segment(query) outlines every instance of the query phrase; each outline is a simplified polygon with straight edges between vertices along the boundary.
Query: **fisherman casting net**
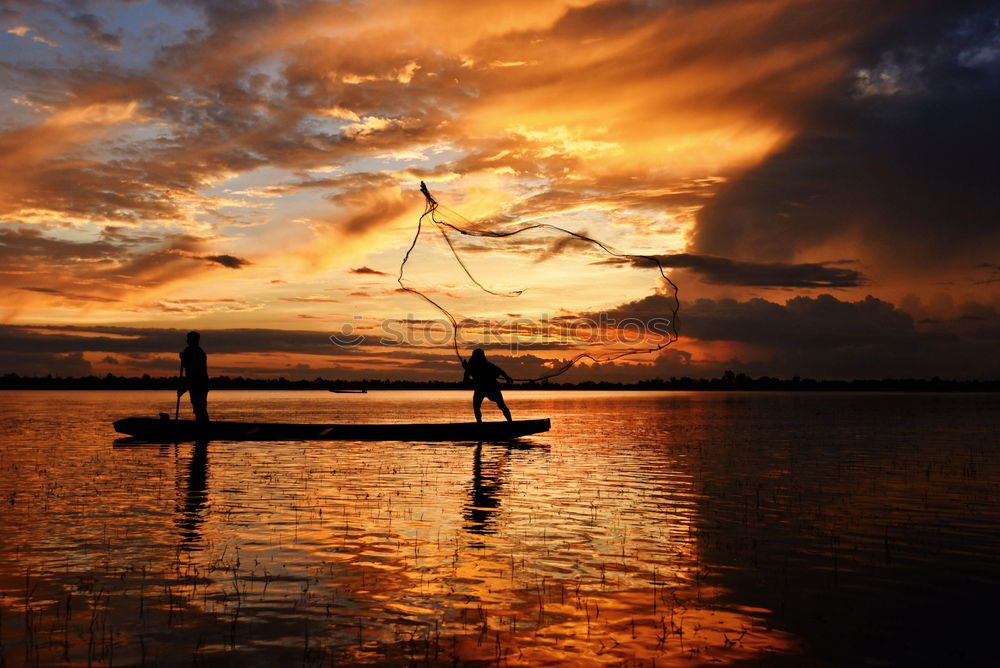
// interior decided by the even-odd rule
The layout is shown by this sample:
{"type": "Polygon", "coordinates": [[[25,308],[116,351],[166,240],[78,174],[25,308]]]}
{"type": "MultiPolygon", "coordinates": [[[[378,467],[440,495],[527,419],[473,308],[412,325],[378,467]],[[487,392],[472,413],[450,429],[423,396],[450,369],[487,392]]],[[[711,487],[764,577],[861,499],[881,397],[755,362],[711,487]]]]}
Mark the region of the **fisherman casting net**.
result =
{"type": "Polygon", "coordinates": [[[480,347],[514,361],[521,373],[513,372],[516,381],[537,381],[559,376],[583,360],[598,365],[663,350],[677,340],[678,289],[655,256],[624,253],[589,235],[539,220],[517,223],[496,219],[473,222],[437,202],[422,182],[425,205],[415,236],[400,265],[399,288],[420,297],[446,319],[447,327],[438,319],[410,318],[405,321],[411,332],[446,333],[459,360],[464,360],[463,349],[480,347]],[[627,304],[627,295],[648,295],[651,291],[655,297],[638,298],[627,304]]]}

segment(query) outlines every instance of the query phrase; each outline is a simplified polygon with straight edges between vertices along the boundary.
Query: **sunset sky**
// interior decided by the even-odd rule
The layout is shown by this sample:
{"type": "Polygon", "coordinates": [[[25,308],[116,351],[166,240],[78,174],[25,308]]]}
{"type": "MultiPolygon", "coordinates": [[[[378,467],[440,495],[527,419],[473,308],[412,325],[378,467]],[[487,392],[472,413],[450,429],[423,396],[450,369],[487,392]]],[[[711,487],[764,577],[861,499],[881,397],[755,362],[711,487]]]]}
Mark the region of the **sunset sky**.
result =
{"type": "MultiPolygon", "coordinates": [[[[72,375],[172,375],[188,329],[201,330],[212,374],[308,378],[461,378],[450,343],[432,335],[443,315],[418,297],[398,290],[397,275],[425,204],[418,185],[422,179],[459,224],[500,231],[543,222],[594,237],[624,253],[655,255],[680,291],[679,341],[661,351],[574,369],[560,380],[716,376],[727,368],[755,376],[1000,378],[1000,9],[995,2],[920,0],[429,1],[161,0],[7,0],[0,3],[0,282],[0,373],[72,375]],[[356,336],[357,346],[337,346],[329,336],[356,336]],[[387,326],[410,337],[385,344],[387,326]]],[[[493,296],[476,289],[431,227],[417,244],[406,280],[461,316],[498,323],[515,318],[545,321],[606,314],[615,321],[671,316],[667,287],[648,263],[623,261],[550,231],[482,243],[459,236],[459,253],[477,279],[497,292],[525,290],[519,297],[493,296]]],[[[517,376],[536,376],[583,349],[577,342],[538,341],[512,354],[492,345],[491,355],[517,376]]]]}

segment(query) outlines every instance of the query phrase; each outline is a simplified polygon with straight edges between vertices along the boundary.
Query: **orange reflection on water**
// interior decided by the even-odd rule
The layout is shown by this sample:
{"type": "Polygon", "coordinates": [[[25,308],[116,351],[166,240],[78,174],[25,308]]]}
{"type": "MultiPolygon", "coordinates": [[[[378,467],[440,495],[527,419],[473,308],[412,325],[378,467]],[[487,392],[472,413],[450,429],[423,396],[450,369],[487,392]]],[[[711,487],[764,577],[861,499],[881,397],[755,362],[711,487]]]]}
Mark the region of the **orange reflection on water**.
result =
{"type": "MultiPolygon", "coordinates": [[[[793,638],[764,624],[767,611],[742,609],[726,603],[726,592],[707,586],[699,552],[697,488],[669,449],[623,448],[595,437],[583,450],[555,435],[512,444],[291,443],[231,443],[109,448],[100,408],[89,425],[82,418],[65,438],[61,459],[50,457],[54,430],[33,436],[28,422],[0,461],[11,472],[3,482],[5,542],[0,552],[0,578],[4,656],[9,665],[170,664],[231,661],[254,666],[292,660],[305,665],[494,662],[510,665],[592,665],[630,661],[655,663],[728,662],[795,647],[793,638]]],[[[271,413],[300,411],[301,396],[270,406],[271,413]]],[[[465,412],[467,399],[462,393],[444,411],[465,412]]]]}

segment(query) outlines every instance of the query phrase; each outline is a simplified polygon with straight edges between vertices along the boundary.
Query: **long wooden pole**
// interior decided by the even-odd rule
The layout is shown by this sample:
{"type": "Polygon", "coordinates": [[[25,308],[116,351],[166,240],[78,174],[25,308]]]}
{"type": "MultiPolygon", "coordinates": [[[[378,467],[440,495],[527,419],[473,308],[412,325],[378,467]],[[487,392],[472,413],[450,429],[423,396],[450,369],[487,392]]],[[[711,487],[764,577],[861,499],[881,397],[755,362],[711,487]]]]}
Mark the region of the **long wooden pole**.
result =
{"type": "Polygon", "coordinates": [[[182,359],[180,363],[179,376],[178,391],[175,412],[175,421],[179,419],[179,408],[182,395],[181,388],[182,380],[183,378],[184,364],[182,359]]]}

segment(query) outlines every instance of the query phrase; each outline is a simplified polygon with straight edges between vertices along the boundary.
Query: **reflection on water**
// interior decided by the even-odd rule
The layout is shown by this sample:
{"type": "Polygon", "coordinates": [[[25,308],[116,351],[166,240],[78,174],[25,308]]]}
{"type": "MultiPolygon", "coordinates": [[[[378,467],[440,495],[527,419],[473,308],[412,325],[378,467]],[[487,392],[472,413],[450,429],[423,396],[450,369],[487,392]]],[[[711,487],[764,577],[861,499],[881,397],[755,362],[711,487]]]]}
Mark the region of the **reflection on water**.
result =
{"type": "Polygon", "coordinates": [[[474,452],[470,501],[466,509],[465,517],[468,522],[464,529],[477,534],[490,534],[495,533],[493,517],[500,505],[500,498],[507,460],[509,459],[509,450],[501,450],[499,456],[492,460],[488,460],[484,471],[482,443],[477,443],[474,452]]]}
{"type": "MultiPolygon", "coordinates": [[[[1000,534],[997,398],[981,395],[834,395],[520,392],[509,397],[519,415],[553,417],[553,431],[511,443],[207,443],[115,448],[109,420],[128,414],[153,414],[172,397],[151,393],[5,393],[0,416],[0,665],[368,664],[637,665],[748,664],[821,665],[982,663],[999,573],[995,560],[1000,534]]],[[[333,422],[464,420],[467,393],[217,393],[213,412],[234,419],[333,422]]]]}
{"type": "Polygon", "coordinates": [[[189,549],[197,549],[196,545],[201,536],[199,529],[204,520],[203,512],[207,504],[208,496],[207,491],[208,469],[208,443],[203,441],[194,444],[186,477],[186,482],[183,486],[184,491],[182,503],[178,505],[178,515],[177,520],[183,544],[189,549]]]}

